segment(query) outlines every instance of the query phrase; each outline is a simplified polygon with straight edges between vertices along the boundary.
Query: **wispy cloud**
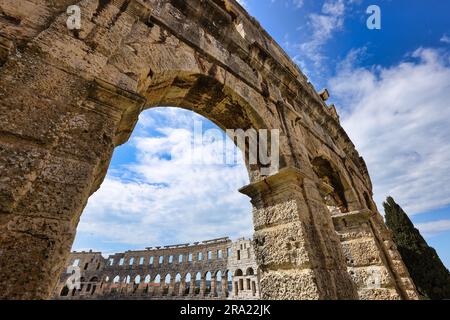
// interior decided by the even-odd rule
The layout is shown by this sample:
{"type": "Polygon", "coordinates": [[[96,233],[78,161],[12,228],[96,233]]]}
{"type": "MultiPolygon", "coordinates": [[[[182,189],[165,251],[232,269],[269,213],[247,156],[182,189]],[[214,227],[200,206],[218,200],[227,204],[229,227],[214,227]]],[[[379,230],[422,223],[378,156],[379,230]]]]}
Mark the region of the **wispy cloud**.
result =
{"type": "Polygon", "coordinates": [[[364,50],[353,50],[341,65],[336,76],[329,81],[331,94],[341,107],[342,124],[367,162],[374,184],[374,194],[379,205],[387,195],[392,195],[405,209],[411,215],[450,204],[450,130],[448,123],[450,116],[450,70],[448,54],[434,49],[419,48],[400,63],[391,67],[374,66],[370,68],[360,68],[355,66],[355,60],[364,50]]]}
{"type": "Polygon", "coordinates": [[[446,34],[445,34],[441,37],[440,41],[447,44],[450,44],[450,37],[446,34]]]}
{"type": "Polygon", "coordinates": [[[450,220],[437,220],[439,221],[434,221],[423,223],[416,224],[416,226],[423,235],[429,237],[434,236],[447,231],[450,231],[450,220]]]}
{"type": "Polygon", "coordinates": [[[316,68],[321,68],[325,56],[322,51],[322,47],[328,42],[334,33],[342,29],[344,24],[346,7],[344,1],[345,0],[326,0],[323,5],[320,13],[313,13],[309,14],[307,27],[310,29],[311,36],[309,40],[299,43],[291,44],[290,49],[297,52],[294,57],[294,60],[300,64],[301,66],[307,64],[305,60],[316,68]]]}

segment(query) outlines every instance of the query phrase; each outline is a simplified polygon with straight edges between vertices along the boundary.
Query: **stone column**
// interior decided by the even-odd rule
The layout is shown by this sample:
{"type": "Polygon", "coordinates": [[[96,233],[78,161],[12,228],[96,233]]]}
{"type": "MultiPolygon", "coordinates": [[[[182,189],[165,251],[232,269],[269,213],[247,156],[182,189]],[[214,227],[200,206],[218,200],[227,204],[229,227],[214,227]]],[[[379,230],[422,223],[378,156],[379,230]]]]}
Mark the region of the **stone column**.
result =
{"type": "Polygon", "coordinates": [[[276,174],[242,188],[241,192],[250,196],[253,207],[253,218],[255,230],[254,237],[254,246],[257,262],[261,269],[260,284],[262,299],[357,299],[356,290],[347,272],[343,253],[330,216],[327,208],[323,202],[316,185],[303,172],[296,168],[283,168],[276,174]]]}
{"type": "Polygon", "coordinates": [[[24,53],[23,63],[2,66],[0,81],[0,176],[3,180],[0,184],[0,280],[0,299],[44,299],[49,298],[70,252],[79,219],[89,197],[100,185],[105,175],[115,146],[126,141],[142,108],[145,99],[101,81],[91,82],[46,63],[32,53],[24,53]],[[6,96],[4,92],[15,92],[6,96]],[[26,61],[33,61],[32,66],[26,61]]]}
{"type": "Polygon", "coordinates": [[[214,277],[212,277],[211,282],[211,289],[210,296],[215,297],[217,296],[216,287],[217,289],[217,279],[214,277]]]}

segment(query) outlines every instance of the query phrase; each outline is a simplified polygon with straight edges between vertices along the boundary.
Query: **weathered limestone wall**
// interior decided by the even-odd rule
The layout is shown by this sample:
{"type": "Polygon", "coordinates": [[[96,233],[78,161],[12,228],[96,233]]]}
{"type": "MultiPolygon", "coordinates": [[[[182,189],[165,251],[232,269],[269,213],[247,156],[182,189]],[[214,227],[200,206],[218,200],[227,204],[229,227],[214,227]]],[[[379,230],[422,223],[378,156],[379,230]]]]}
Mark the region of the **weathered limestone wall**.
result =
{"type": "Polygon", "coordinates": [[[66,28],[66,0],[8,0],[0,1],[0,278],[0,297],[14,299],[44,299],[49,297],[67,260],[80,216],[89,196],[98,189],[105,175],[114,148],[128,140],[142,109],[167,105],[187,108],[205,116],[223,128],[280,129],[280,173],[264,178],[260,173],[261,166],[248,166],[251,184],[241,190],[250,196],[254,207],[255,251],[260,270],[262,298],[272,299],[416,299],[418,294],[372,200],[372,186],[365,163],[341,126],[334,107],[326,105],[324,95],[319,95],[294,63],[252,17],[233,0],[78,0],[82,13],[82,29],[76,33],[66,28]],[[373,284],[373,272],[383,276],[373,284]]]}
{"type": "Polygon", "coordinates": [[[144,251],[129,251],[112,255],[105,259],[99,252],[74,252],[70,255],[66,268],[70,273],[63,272],[53,294],[53,298],[69,300],[78,299],[259,299],[260,295],[256,260],[250,240],[242,239],[233,242],[227,238],[220,238],[199,243],[178,245],[164,247],[148,248],[144,251]],[[79,289],[69,289],[66,282],[72,275],[73,265],[80,268],[81,285],[79,289]],[[159,258],[164,257],[161,264],[159,258]]]}

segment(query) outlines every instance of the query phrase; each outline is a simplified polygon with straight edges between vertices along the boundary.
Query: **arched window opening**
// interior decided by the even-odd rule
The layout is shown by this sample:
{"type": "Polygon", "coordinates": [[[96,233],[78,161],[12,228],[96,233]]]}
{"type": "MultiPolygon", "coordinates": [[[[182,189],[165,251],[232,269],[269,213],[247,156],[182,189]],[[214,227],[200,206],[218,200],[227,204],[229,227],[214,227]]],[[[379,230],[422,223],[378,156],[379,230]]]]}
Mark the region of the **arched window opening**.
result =
{"type": "Polygon", "coordinates": [[[365,191],[364,190],[363,195],[366,203],[366,207],[371,210],[374,211],[376,211],[376,208],[373,202],[370,198],[367,192],[365,191]]]}
{"type": "Polygon", "coordinates": [[[343,213],[348,212],[348,204],[345,195],[345,189],[342,183],[341,179],[339,175],[333,168],[329,161],[321,157],[317,157],[312,160],[313,169],[316,174],[320,180],[321,184],[319,188],[326,203],[330,209],[331,213],[339,212],[343,213]]]}
{"type": "Polygon", "coordinates": [[[219,270],[216,274],[215,278],[216,282],[216,291],[213,293],[217,296],[222,296],[222,287],[223,289],[222,282],[222,272],[219,270]]]}
{"type": "Polygon", "coordinates": [[[69,292],[69,289],[67,285],[65,285],[62,289],[60,293],[60,296],[68,296],[69,292]]]}
{"type": "Polygon", "coordinates": [[[212,279],[212,275],[211,272],[207,272],[205,276],[205,294],[210,294],[211,292],[212,279]]]}
{"type": "Polygon", "coordinates": [[[233,277],[232,273],[231,271],[227,271],[227,294],[230,295],[232,291],[233,277]]]}
{"type": "MultiPolygon", "coordinates": [[[[104,252],[115,252],[103,261],[98,264],[97,254],[95,254],[96,260],[91,262],[92,266],[84,265],[84,257],[81,261],[81,265],[87,269],[92,270],[97,267],[97,269],[101,270],[105,269],[111,277],[112,282],[116,284],[120,283],[118,291],[124,288],[124,294],[128,293],[133,286],[126,286],[123,284],[141,284],[144,280],[149,286],[150,290],[149,295],[153,294],[152,288],[153,282],[150,280],[153,279],[155,284],[161,284],[161,288],[157,290],[159,296],[163,291],[161,290],[165,287],[174,286],[181,283],[183,288],[188,290],[194,287],[195,291],[191,290],[190,294],[194,293],[199,294],[200,289],[202,293],[212,293],[213,288],[219,293],[226,294],[227,288],[227,282],[231,292],[231,286],[232,280],[225,279],[228,275],[225,274],[223,269],[227,268],[226,267],[227,258],[231,255],[231,249],[227,246],[232,244],[216,245],[210,245],[214,242],[204,242],[208,245],[203,246],[202,240],[214,239],[215,235],[210,235],[210,231],[206,232],[204,228],[198,227],[199,231],[202,232],[198,239],[200,246],[191,249],[190,246],[183,247],[181,246],[173,250],[165,250],[165,245],[170,243],[159,242],[162,235],[154,235],[156,240],[152,240],[152,243],[140,244],[136,249],[130,248],[132,250],[123,249],[124,251],[113,249],[104,252]],[[173,275],[179,271],[183,276],[188,270],[192,273],[189,276],[189,281],[184,282],[181,277],[181,275],[172,276],[172,284],[165,282],[165,274],[170,271],[173,275]],[[205,273],[202,265],[208,264],[208,260],[212,263],[210,269],[214,271],[212,272],[205,273]],[[120,277],[118,276],[117,280],[112,278],[114,272],[120,274],[120,277]],[[183,264],[186,268],[182,269],[175,269],[179,264],[183,264]],[[148,279],[143,277],[146,272],[151,274],[148,279]],[[222,272],[214,273],[218,268],[223,268],[222,272]],[[161,272],[161,276],[155,277],[155,273],[161,272]],[[201,270],[198,274],[193,270],[201,270]],[[136,275],[136,273],[140,273],[141,277],[136,275]],[[223,287],[223,291],[219,290],[223,287]],[[119,269],[118,265],[122,266],[119,269]],[[112,270],[119,270],[115,272],[112,270]],[[193,281],[191,283],[191,276],[193,281]],[[155,256],[149,256],[153,254],[155,256]],[[216,265],[216,260],[218,260],[216,265]],[[135,278],[131,277],[135,276],[135,278]],[[116,250],[118,251],[111,251],[116,250]]],[[[248,196],[238,193],[238,189],[250,183],[247,169],[244,161],[241,162],[242,153],[232,142],[231,145],[238,151],[234,156],[237,163],[231,164],[235,167],[243,170],[238,176],[240,181],[235,185],[231,185],[227,178],[235,175],[236,170],[230,170],[230,164],[225,164],[226,170],[221,173],[220,177],[227,177],[226,184],[230,186],[234,192],[240,196],[245,204],[245,205],[240,204],[238,210],[233,210],[235,208],[229,208],[226,206],[232,206],[228,200],[224,202],[218,202],[222,211],[225,207],[227,212],[225,216],[229,217],[229,210],[236,212],[242,212],[245,217],[243,221],[247,218],[248,226],[248,234],[249,238],[253,232],[251,213],[251,205],[249,201],[248,196]],[[246,206],[248,207],[248,212],[245,212],[246,206]]],[[[129,150],[133,148],[142,153],[142,158],[147,157],[145,153],[147,149],[144,149],[149,146],[143,143],[149,143],[149,141],[143,141],[147,138],[155,138],[149,134],[147,134],[149,130],[156,131],[147,124],[140,126],[138,121],[136,128],[133,132],[129,140],[135,143],[142,142],[143,147],[128,146],[129,150]]],[[[151,106],[152,110],[145,111],[145,113],[151,114],[149,113],[157,114],[157,117],[149,116],[144,116],[144,111],[139,117],[145,121],[146,119],[152,118],[152,123],[157,123],[153,120],[159,121],[160,114],[169,110],[170,114],[174,114],[172,110],[176,110],[180,111],[181,117],[186,118],[192,117],[193,120],[197,121],[198,118],[204,118],[193,112],[176,108],[164,107],[159,108],[151,106]],[[194,113],[193,117],[189,113],[194,113]]],[[[224,131],[227,127],[225,123],[221,123],[221,119],[211,117],[215,123],[208,120],[199,120],[204,123],[209,122],[209,125],[204,125],[204,129],[202,131],[203,139],[215,136],[205,131],[212,129],[222,130],[222,132],[225,139],[229,139],[224,131]]],[[[154,181],[151,183],[142,183],[146,187],[148,184],[148,189],[153,191],[158,190],[158,197],[164,198],[164,196],[160,190],[167,189],[171,185],[163,178],[160,186],[158,181],[157,187],[154,181]]],[[[228,236],[232,239],[238,238],[238,234],[229,233],[229,228],[225,229],[221,229],[218,227],[217,239],[220,239],[221,237],[228,236]]],[[[180,185],[185,186],[184,190],[187,195],[189,189],[195,190],[195,185],[199,183],[195,181],[188,186],[186,183],[180,185]]],[[[122,197],[115,197],[116,193],[107,195],[101,200],[113,198],[110,202],[115,205],[118,200],[117,199],[122,197]]],[[[150,211],[156,208],[160,208],[157,206],[153,207],[150,205],[152,201],[147,201],[140,207],[145,211],[148,207],[150,211]]],[[[173,243],[184,243],[189,242],[194,243],[195,239],[184,239],[180,237],[181,238],[175,239],[173,243]]],[[[245,114],[240,124],[244,124],[248,121],[251,122],[255,120],[249,114],[245,114]]],[[[209,208],[207,214],[200,215],[201,219],[197,219],[198,221],[207,220],[210,215],[213,208],[209,208]]],[[[177,219],[181,222],[180,225],[186,224],[196,220],[189,216],[190,217],[184,220],[184,218],[177,219]]],[[[170,159],[172,155],[169,151],[164,150],[164,155],[161,156],[162,160],[170,159]]],[[[142,164],[142,169],[146,165],[145,161],[130,160],[130,162],[134,161],[136,165],[135,168],[142,164]]],[[[213,221],[218,221],[219,226],[224,224],[223,220],[217,217],[207,222],[210,223],[213,221]]],[[[142,192],[148,192],[137,187],[131,191],[138,195],[142,192]]],[[[228,100],[224,102],[227,104],[226,108],[238,107],[239,102],[235,101],[233,105],[228,106],[229,101],[228,100]]],[[[116,180],[112,179],[108,180],[110,172],[109,172],[105,179],[105,184],[120,180],[121,179],[116,180]]],[[[96,198],[101,198],[101,187],[96,194],[96,198]]],[[[119,148],[126,147],[126,142],[123,146],[116,148],[115,154],[118,154],[119,148]]],[[[159,138],[165,135],[165,133],[158,132],[157,138],[159,138]]],[[[251,127],[244,125],[235,127],[244,129],[251,127]]],[[[126,190],[118,188],[120,189],[118,195],[124,194],[126,190]]],[[[172,226],[170,234],[174,234],[174,237],[178,236],[177,232],[172,232],[172,226]]],[[[144,224],[153,219],[142,219],[144,224]]],[[[176,291],[176,287],[170,287],[170,292],[176,291]]],[[[153,153],[149,154],[149,158],[155,156],[160,156],[153,153]]],[[[133,214],[128,214],[127,218],[133,219],[133,214]]],[[[96,291],[97,293],[106,291],[102,288],[96,291]]],[[[204,183],[208,181],[212,178],[208,178],[209,180],[201,180],[200,183],[204,183]]],[[[133,229],[133,234],[135,231],[137,235],[141,235],[141,229],[139,233],[133,229]]],[[[193,121],[188,124],[194,128],[194,121],[193,121]]],[[[110,290],[110,286],[105,285],[106,290],[110,290]]],[[[190,135],[192,130],[190,132],[188,127],[186,131],[190,135]]],[[[113,172],[111,172],[112,178],[116,178],[113,172]]],[[[138,171],[132,171],[133,174],[137,175],[138,171]]],[[[244,236],[239,229],[239,236],[244,236]]],[[[222,181],[225,179],[212,179],[218,181],[222,181]]],[[[199,165],[195,166],[196,170],[199,170],[199,165]]],[[[180,232],[182,236],[186,236],[185,233],[180,232]]],[[[231,118],[226,121],[234,122],[231,118]]],[[[135,226],[139,227],[140,223],[136,223],[135,226]]],[[[245,251],[242,252],[244,259],[245,257],[245,251]]],[[[230,125],[229,129],[233,129],[234,127],[230,125]]],[[[233,271],[229,272],[231,278],[233,271]]],[[[218,197],[219,199],[223,199],[225,197],[218,197]]],[[[257,124],[262,126],[262,122],[257,124]]],[[[224,145],[227,140],[223,140],[224,145]]],[[[166,171],[167,167],[164,167],[164,171],[166,171]]],[[[93,204],[91,201],[88,206],[93,204]]],[[[172,116],[170,120],[175,119],[172,116]]],[[[217,202],[211,201],[212,204],[217,202]]],[[[111,162],[111,166],[115,165],[111,162]]],[[[201,200],[205,200],[203,196],[201,200]]],[[[120,205],[113,207],[121,207],[120,205]]],[[[215,168],[218,165],[214,164],[215,168]]],[[[228,189],[226,194],[229,194],[228,189]]],[[[152,180],[159,180],[151,178],[152,180]]],[[[165,208],[163,205],[161,209],[165,208]]],[[[232,218],[235,220],[236,216],[232,218]]],[[[160,127],[166,127],[164,125],[160,127]]],[[[113,168],[117,170],[117,167],[113,168]]],[[[258,172],[252,172],[256,174],[258,172]]],[[[250,176],[254,178],[254,175],[250,176]]],[[[130,181],[126,181],[127,184],[130,181]]],[[[112,212],[114,210],[108,210],[112,212]]],[[[165,221],[163,225],[166,225],[165,221]]],[[[128,228],[122,230],[128,230],[128,228]]],[[[167,242],[167,239],[163,240],[167,242]]],[[[77,251],[77,248],[73,249],[77,251]]],[[[203,165],[201,169],[203,170],[203,165]]],[[[217,190],[216,188],[214,194],[217,190]]],[[[114,208],[112,207],[108,209],[114,208]]]]}
{"type": "Polygon", "coordinates": [[[201,281],[202,277],[200,272],[199,271],[196,275],[195,286],[195,294],[199,294],[200,292],[201,285],[201,281]]]}
{"type": "Polygon", "coordinates": [[[190,293],[191,285],[191,274],[189,273],[187,273],[185,277],[185,288],[184,295],[188,295],[190,293]]]}

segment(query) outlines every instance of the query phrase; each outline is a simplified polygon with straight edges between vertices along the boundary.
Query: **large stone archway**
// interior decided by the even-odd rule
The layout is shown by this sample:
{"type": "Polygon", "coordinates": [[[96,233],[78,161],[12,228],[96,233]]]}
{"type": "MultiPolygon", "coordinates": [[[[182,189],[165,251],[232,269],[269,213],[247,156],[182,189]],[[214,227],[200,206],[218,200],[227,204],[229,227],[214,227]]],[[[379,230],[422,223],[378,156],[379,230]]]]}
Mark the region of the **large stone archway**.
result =
{"type": "Polygon", "coordinates": [[[156,106],[172,105],[190,109],[205,116],[223,128],[281,129],[280,148],[281,170],[273,176],[262,177],[258,168],[249,167],[251,184],[241,189],[252,200],[255,232],[254,246],[260,268],[262,297],[269,299],[415,299],[417,295],[414,285],[371,198],[372,188],[365,163],[340,125],[334,107],[328,107],[303,74],[267,33],[233,0],[86,0],[77,2],[82,14],[82,29],[78,32],[68,31],[66,7],[76,1],[23,0],[19,6],[15,0],[0,0],[0,258],[0,298],[48,298],[64,265],[74,238],[77,224],[89,196],[98,189],[105,175],[114,148],[127,141],[142,110],[156,106]],[[340,177],[347,210],[340,212],[330,209],[329,196],[334,190],[314,169],[313,159],[320,156],[328,159],[336,173],[332,177],[340,177]]]}

